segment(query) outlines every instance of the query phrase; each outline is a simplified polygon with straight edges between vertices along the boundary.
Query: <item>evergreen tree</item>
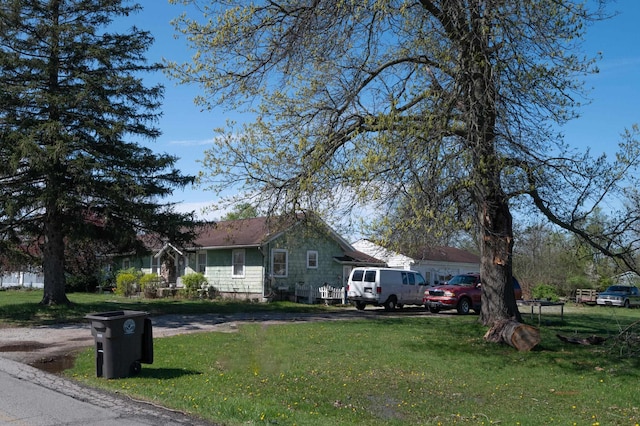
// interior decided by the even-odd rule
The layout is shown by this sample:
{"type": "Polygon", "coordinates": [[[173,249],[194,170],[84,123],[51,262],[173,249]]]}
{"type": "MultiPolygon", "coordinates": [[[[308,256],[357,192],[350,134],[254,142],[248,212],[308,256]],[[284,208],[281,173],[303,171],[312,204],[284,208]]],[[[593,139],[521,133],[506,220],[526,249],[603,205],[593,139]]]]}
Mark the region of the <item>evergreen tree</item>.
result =
{"type": "Polygon", "coordinates": [[[160,69],[160,64],[147,64],[144,54],[154,41],[150,34],[135,27],[125,32],[112,32],[112,22],[141,10],[139,5],[126,6],[122,0],[4,0],[0,6],[0,153],[0,231],[5,249],[36,242],[40,247],[44,277],[43,304],[69,303],[65,291],[65,247],[68,243],[89,238],[106,242],[114,250],[139,248],[138,235],[143,232],[189,239],[193,215],[177,213],[171,203],[161,203],[161,199],[171,194],[174,187],[182,187],[194,181],[174,168],[176,158],[165,154],[157,154],[136,141],[156,139],[161,133],[155,126],[164,89],[160,86],[145,87],[140,76],[160,69]]]}

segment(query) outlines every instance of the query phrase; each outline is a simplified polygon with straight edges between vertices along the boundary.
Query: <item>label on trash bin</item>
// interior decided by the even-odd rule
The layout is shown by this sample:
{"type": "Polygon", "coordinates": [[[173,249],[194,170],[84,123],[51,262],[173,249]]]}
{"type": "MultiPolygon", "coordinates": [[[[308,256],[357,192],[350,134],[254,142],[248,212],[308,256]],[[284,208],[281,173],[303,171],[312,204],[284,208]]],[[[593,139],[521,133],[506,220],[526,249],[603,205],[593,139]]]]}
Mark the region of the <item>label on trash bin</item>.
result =
{"type": "Polygon", "coordinates": [[[136,325],[134,320],[132,319],[128,319],[123,323],[123,328],[124,334],[133,334],[135,331],[136,325]]]}

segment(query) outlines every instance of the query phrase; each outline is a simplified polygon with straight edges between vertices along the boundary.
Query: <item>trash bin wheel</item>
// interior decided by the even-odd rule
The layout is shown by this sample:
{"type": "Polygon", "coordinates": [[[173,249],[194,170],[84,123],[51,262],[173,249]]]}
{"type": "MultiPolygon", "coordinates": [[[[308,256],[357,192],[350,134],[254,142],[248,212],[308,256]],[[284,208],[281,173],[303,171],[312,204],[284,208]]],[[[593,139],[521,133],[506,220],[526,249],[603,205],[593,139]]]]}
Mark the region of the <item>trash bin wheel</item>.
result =
{"type": "Polygon", "coordinates": [[[136,361],[132,363],[130,367],[130,375],[133,376],[139,374],[141,371],[141,363],[138,361],[136,361]]]}

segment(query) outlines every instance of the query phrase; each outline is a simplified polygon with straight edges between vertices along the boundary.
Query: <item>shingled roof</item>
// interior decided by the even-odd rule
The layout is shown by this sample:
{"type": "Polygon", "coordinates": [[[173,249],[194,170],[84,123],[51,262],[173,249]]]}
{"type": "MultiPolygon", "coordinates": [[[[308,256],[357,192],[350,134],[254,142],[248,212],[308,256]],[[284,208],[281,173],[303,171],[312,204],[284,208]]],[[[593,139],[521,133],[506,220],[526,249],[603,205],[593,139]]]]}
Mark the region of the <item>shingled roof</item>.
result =
{"type": "Polygon", "coordinates": [[[374,265],[382,267],[386,266],[386,262],[362,252],[353,250],[355,251],[345,251],[344,255],[339,257],[337,256],[333,258],[340,263],[358,263],[366,265],[374,265]]]}
{"type": "Polygon", "coordinates": [[[413,251],[407,255],[414,259],[419,260],[439,261],[461,263],[480,263],[480,257],[465,250],[451,247],[426,247],[419,249],[413,251]]]}
{"type": "MultiPolygon", "coordinates": [[[[257,247],[267,243],[280,235],[286,230],[303,220],[303,216],[298,219],[291,217],[260,217],[253,218],[219,222],[199,225],[196,229],[196,238],[194,242],[195,247],[216,249],[232,247],[257,247]]],[[[316,217],[313,220],[334,237],[340,243],[344,250],[353,250],[350,244],[323,222],[316,217]]]]}
{"type": "Polygon", "coordinates": [[[196,246],[200,247],[211,248],[236,247],[240,246],[247,247],[254,247],[259,246],[266,242],[283,229],[282,225],[273,224],[265,217],[253,218],[219,222],[200,225],[196,229],[196,238],[194,242],[196,246]]]}

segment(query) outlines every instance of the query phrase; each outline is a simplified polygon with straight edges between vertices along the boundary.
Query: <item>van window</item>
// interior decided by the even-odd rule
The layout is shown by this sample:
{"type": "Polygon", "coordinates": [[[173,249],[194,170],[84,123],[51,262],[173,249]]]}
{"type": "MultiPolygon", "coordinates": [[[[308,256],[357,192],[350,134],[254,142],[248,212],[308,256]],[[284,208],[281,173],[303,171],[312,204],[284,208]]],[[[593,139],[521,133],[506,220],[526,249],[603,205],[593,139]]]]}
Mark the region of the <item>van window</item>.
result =
{"type": "Polygon", "coordinates": [[[406,272],[402,272],[401,275],[402,279],[402,283],[403,285],[407,285],[409,282],[408,275],[406,272]]]}
{"type": "Polygon", "coordinates": [[[426,282],[424,277],[420,274],[415,274],[416,282],[419,285],[426,285],[426,282]]]}
{"type": "Polygon", "coordinates": [[[413,273],[409,273],[408,275],[409,281],[409,285],[415,285],[415,274],[413,273]]]}
{"type": "Polygon", "coordinates": [[[354,270],[352,273],[351,280],[354,281],[362,281],[364,273],[364,271],[362,270],[354,270]]]}
{"type": "Polygon", "coordinates": [[[376,271],[374,270],[370,270],[365,272],[364,279],[365,282],[375,282],[376,278],[376,271]]]}

